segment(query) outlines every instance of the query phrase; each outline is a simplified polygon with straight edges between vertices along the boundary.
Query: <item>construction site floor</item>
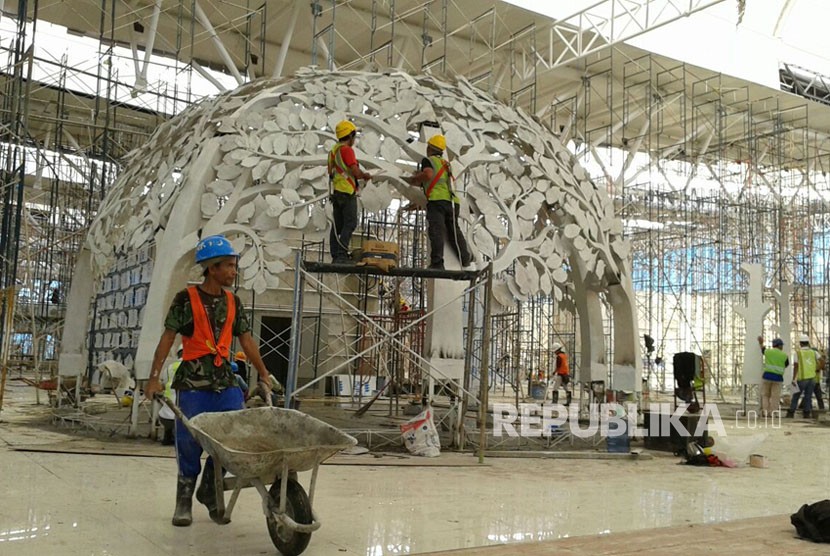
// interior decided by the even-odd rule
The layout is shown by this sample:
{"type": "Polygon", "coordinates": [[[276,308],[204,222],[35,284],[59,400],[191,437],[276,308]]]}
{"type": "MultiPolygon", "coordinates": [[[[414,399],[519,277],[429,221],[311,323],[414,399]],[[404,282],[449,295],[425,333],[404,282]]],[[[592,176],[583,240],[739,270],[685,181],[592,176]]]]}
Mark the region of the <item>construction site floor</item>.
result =
{"type": "MultiPolygon", "coordinates": [[[[768,468],[679,466],[679,458],[664,452],[648,452],[649,458],[607,459],[485,458],[482,465],[474,455],[444,451],[438,458],[417,458],[391,450],[339,456],[320,470],[313,507],[323,523],[304,554],[311,556],[413,554],[494,546],[488,554],[588,554],[579,543],[597,548],[591,554],[627,554],[632,547],[665,546],[670,554],[665,528],[700,530],[689,551],[744,554],[731,547],[742,521],[768,517],[767,526],[748,528],[747,546],[755,546],[753,534],[770,548],[755,553],[815,554],[816,545],[796,539],[786,517],[804,504],[822,499],[830,489],[830,429],[802,419],[784,420],[779,428],[750,428],[744,423],[728,419],[718,445],[731,452],[750,451],[765,455],[768,468]]],[[[260,496],[249,488],[241,493],[230,525],[219,526],[211,522],[204,507],[194,502],[194,524],[184,529],[169,524],[175,501],[176,467],[171,448],[146,439],[132,439],[104,430],[89,432],[51,424],[46,406],[35,406],[31,387],[10,383],[0,419],[0,555],[131,555],[276,554],[265,524],[260,496]]],[[[308,486],[311,474],[301,473],[300,482],[308,486]]],[[[123,419],[113,412],[113,424],[123,419]]]]}

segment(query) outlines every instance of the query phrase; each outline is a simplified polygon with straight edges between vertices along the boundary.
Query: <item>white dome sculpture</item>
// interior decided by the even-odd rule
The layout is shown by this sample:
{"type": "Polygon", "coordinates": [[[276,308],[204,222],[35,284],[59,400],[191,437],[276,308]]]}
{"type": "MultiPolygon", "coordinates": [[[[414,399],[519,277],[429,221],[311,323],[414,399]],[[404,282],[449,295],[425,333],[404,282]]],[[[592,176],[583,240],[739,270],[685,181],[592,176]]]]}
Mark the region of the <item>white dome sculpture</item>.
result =
{"type": "MultiPolygon", "coordinates": [[[[576,308],[581,321],[581,381],[604,380],[608,369],[602,319],[601,292],[613,308],[615,368],[625,368],[639,386],[639,358],[635,303],[629,268],[629,246],[607,193],[592,182],[578,162],[551,132],[519,109],[512,109],[460,78],[453,85],[430,76],[413,76],[403,73],[333,72],[305,69],[288,79],[259,80],[194,106],[159,127],[145,145],[126,156],[124,169],[107,195],[92,226],[81,263],[90,265],[78,273],[96,279],[112,264],[114,255],[155,241],[156,258],[144,314],[157,316],[143,323],[136,361],[137,377],[146,378],[162,317],[172,296],[186,281],[198,235],[226,234],[240,251],[241,286],[259,293],[278,286],[293,256],[283,239],[299,235],[324,237],[329,223],[322,200],[328,196],[327,154],[334,141],[334,125],[349,118],[362,130],[355,149],[363,167],[384,177],[363,190],[361,202],[367,212],[386,209],[394,197],[423,202],[423,195],[399,178],[412,170],[397,160],[421,160],[424,140],[411,142],[423,122],[437,122],[446,137],[457,189],[463,192],[462,227],[479,262],[490,260],[500,281],[493,294],[503,306],[542,292],[576,308]]],[[[92,287],[73,284],[72,314],[86,314],[92,287]]],[[[65,350],[82,349],[83,341],[64,342],[65,350]]]]}

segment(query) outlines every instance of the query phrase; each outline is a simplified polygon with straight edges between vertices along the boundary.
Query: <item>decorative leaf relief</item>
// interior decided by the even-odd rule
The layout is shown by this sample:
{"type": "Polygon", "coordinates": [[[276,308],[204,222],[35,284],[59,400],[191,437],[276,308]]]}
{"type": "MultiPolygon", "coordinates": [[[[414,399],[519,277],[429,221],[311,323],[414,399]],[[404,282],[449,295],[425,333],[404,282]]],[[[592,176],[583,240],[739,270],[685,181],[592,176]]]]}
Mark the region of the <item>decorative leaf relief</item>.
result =
{"type": "Polygon", "coordinates": [[[280,260],[276,260],[274,261],[266,261],[265,265],[268,271],[272,274],[278,274],[283,272],[286,270],[286,266],[284,262],[280,260]]]}
{"type": "Polygon", "coordinates": [[[295,209],[294,222],[294,226],[300,229],[302,229],[306,227],[310,220],[309,209],[306,207],[303,207],[295,209]]]}
{"type": "Polygon", "coordinates": [[[493,282],[492,291],[493,297],[502,307],[509,308],[513,307],[516,301],[505,280],[501,279],[495,279],[493,282]]]}
{"type": "Polygon", "coordinates": [[[292,255],[293,251],[287,244],[280,242],[276,243],[266,243],[263,249],[266,255],[271,258],[276,259],[284,259],[288,258],[292,255]]]}
{"type": "Polygon", "coordinates": [[[223,180],[234,180],[240,176],[242,172],[242,168],[237,165],[233,165],[221,164],[217,169],[216,175],[218,179],[223,180]]]}
{"type": "Polygon", "coordinates": [[[284,211],[279,217],[279,223],[281,227],[293,227],[294,221],[294,211],[289,209],[284,211]]]}
{"type": "Polygon", "coordinates": [[[517,215],[521,218],[526,220],[530,220],[534,219],[537,213],[540,209],[540,205],[537,204],[535,205],[529,202],[527,202],[519,207],[517,211],[517,215]]]}
{"type": "Polygon", "coordinates": [[[489,214],[485,216],[485,226],[487,230],[497,238],[508,238],[509,236],[507,229],[501,220],[498,215],[489,214]]]}
{"type": "Polygon", "coordinates": [[[382,158],[388,162],[395,163],[400,157],[400,148],[398,144],[391,138],[387,137],[383,142],[381,146],[381,154],[382,158]]]}
{"type": "Polygon", "coordinates": [[[259,265],[251,265],[246,268],[242,270],[242,280],[247,281],[252,280],[260,271],[259,265]]]}
{"type": "MultiPolygon", "coordinates": [[[[562,267],[564,257],[579,257],[588,271],[602,277],[629,256],[630,246],[619,237],[624,232],[606,192],[592,183],[584,170],[559,141],[523,113],[497,102],[460,79],[457,85],[446,84],[432,77],[350,73],[348,79],[335,73],[301,70],[298,78],[251,85],[188,109],[173,121],[162,125],[146,146],[129,155],[132,161],[108,193],[114,201],[111,218],[93,225],[89,242],[102,251],[110,250],[109,244],[145,241],[178,210],[178,189],[189,182],[188,166],[210,164],[215,171],[198,194],[203,218],[221,230],[216,218],[223,200],[236,194],[244,195],[231,219],[246,226],[249,234],[261,234],[265,258],[291,258],[290,248],[268,249],[298,232],[320,234],[330,228],[330,205],[317,201],[330,188],[324,156],[334,143],[334,126],[348,116],[362,129],[356,145],[361,166],[390,175],[389,181],[373,182],[363,189],[361,203],[369,213],[388,208],[403,186],[392,170],[401,157],[419,162],[424,143],[404,144],[422,121],[438,121],[442,125],[459,191],[467,190],[459,219],[473,226],[470,242],[475,251],[496,261],[497,270],[516,266],[518,275],[502,291],[524,296],[540,292],[561,297],[567,274],[562,267]],[[256,187],[263,193],[245,204],[244,188],[256,187]],[[168,180],[173,168],[182,169],[183,182],[168,180]],[[558,205],[560,210],[539,214],[547,205],[558,205]],[[246,102],[255,109],[238,110],[246,102]],[[203,150],[208,143],[215,146],[213,151],[203,150]],[[498,256],[512,258],[498,263],[498,256]],[[561,218],[574,219],[562,225],[561,218]]],[[[244,268],[243,283],[269,288],[278,285],[271,268],[244,268]]],[[[256,251],[251,244],[240,252],[256,251]]]]}
{"type": "Polygon", "coordinates": [[[298,204],[301,200],[299,193],[295,189],[285,188],[282,191],[282,200],[288,205],[298,204]]]}
{"type": "Polygon", "coordinates": [[[476,231],[474,235],[475,244],[480,252],[491,259],[495,259],[495,242],[492,235],[484,228],[480,227],[476,231]]]}
{"type": "Polygon", "coordinates": [[[313,166],[309,168],[304,170],[300,174],[301,180],[312,181],[321,178],[325,177],[327,174],[327,168],[324,166],[313,166]]]}
{"type": "Polygon", "coordinates": [[[278,228],[267,231],[263,237],[263,241],[270,244],[283,241],[287,235],[285,230],[281,228],[278,228]]]}
{"type": "Polygon", "coordinates": [[[287,173],[282,182],[283,190],[295,190],[299,187],[300,181],[300,175],[302,170],[302,166],[294,169],[287,173]]]}
{"type": "Polygon", "coordinates": [[[576,224],[573,223],[566,225],[563,231],[563,235],[568,239],[572,240],[578,236],[580,232],[580,227],[576,224]]]}
{"type": "Polygon", "coordinates": [[[314,127],[315,119],[315,115],[313,111],[305,109],[300,112],[300,118],[302,122],[306,128],[310,129],[314,127]]]}
{"type": "Polygon", "coordinates": [[[257,252],[256,247],[252,246],[247,248],[239,259],[238,264],[238,268],[244,269],[254,264],[257,260],[257,252]]]}
{"type": "Polygon", "coordinates": [[[481,196],[483,197],[476,198],[474,202],[477,206],[481,214],[487,216],[487,215],[494,216],[498,215],[502,213],[501,209],[497,203],[488,197],[481,196]]]}
{"type": "Polygon", "coordinates": [[[272,290],[276,289],[280,286],[280,282],[279,278],[273,275],[265,273],[264,276],[266,283],[267,288],[272,290]]]}
{"type": "Polygon", "coordinates": [[[285,163],[277,163],[270,167],[267,174],[266,179],[267,182],[273,184],[279,184],[282,179],[286,174],[286,167],[285,163]]]}
{"type": "Polygon", "coordinates": [[[248,203],[239,208],[236,218],[236,221],[240,223],[248,223],[253,215],[254,215],[255,207],[254,203],[248,203]]]}
{"type": "Polygon", "coordinates": [[[213,193],[218,196],[227,196],[231,194],[236,186],[232,182],[225,180],[215,180],[209,183],[207,187],[208,192],[213,193]]]}
{"type": "Polygon", "coordinates": [[[279,135],[273,138],[272,143],[273,153],[276,155],[284,155],[288,150],[288,144],[289,138],[285,135],[279,135]]]}
{"type": "Polygon", "coordinates": [[[213,216],[217,213],[219,209],[218,200],[217,196],[211,193],[204,193],[201,197],[201,210],[202,214],[205,218],[209,218],[213,216]]]}
{"type": "Polygon", "coordinates": [[[271,165],[271,161],[267,159],[261,161],[252,169],[252,179],[256,181],[262,180],[266,175],[271,165]]]}
{"type": "Polygon", "coordinates": [[[312,224],[316,230],[325,230],[328,226],[328,222],[326,218],[326,213],[324,207],[320,205],[313,207],[311,218],[312,224]]]}
{"type": "Polygon", "coordinates": [[[251,287],[257,294],[263,294],[267,290],[268,286],[265,276],[261,273],[259,273],[252,282],[251,287]]]}
{"type": "Polygon", "coordinates": [[[534,235],[534,227],[532,222],[528,220],[520,219],[518,221],[518,228],[519,234],[521,239],[531,239],[534,235]]]}

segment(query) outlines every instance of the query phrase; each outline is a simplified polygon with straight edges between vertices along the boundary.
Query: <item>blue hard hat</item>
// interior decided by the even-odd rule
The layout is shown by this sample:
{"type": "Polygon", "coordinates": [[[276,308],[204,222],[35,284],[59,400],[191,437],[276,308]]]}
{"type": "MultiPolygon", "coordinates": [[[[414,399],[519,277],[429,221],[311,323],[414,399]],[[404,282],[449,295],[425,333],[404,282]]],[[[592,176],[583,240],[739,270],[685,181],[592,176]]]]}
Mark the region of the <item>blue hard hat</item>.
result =
{"type": "Polygon", "coordinates": [[[222,235],[213,235],[201,239],[197,245],[195,259],[197,264],[217,257],[238,256],[230,242],[222,235]]]}
{"type": "Polygon", "coordinates": [[[235,362],[231,362],[230,365],[231,369],[233,373],[237,373],[239,371],[238,364],[235,362]]]}
{"type": "Polygon", "coordinates": [[[772,341],[772,346],[775,347],[782,347],[784,346],[784,342],[781,338],[777,338],[772,341]]]}

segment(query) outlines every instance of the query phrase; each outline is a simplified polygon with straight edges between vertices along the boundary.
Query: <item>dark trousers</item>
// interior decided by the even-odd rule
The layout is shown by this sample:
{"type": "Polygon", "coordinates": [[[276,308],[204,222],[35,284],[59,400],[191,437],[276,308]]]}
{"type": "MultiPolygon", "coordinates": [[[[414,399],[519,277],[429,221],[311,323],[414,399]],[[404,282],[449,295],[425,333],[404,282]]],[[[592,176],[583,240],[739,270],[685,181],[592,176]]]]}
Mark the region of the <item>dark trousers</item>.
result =
{"type": "Polygon", "coordinates": [[[330,252],[333,259],[344,258],[349,257],[349,245],[351,237],[357,226],[357,201],[356,196],[340,192],[334,192],[330,198],[332,203],[334,223],[330,233],[330,252]]]}
{"type": "MultiPolygon", "coordinates": [[[[824,410],[825,408],[823,397],[823,393],[821,383],[817,381],[815,384],[813,392],[817,400],[819,410],[824,410]]],[[[806,398],[802,398],[800,406],[801,409],[806,411],[806,398]]]]}
{"type": "Polygon", "coordinates": [[[799,406],[799,399],[803,396],[805,405],[804,405],[803,409],[805,416],[809,416],[812,409],[812,400],[815,383],[814,379],[796,381],[800,391],[793,395],[790,408],[789,407],[788,415],[792,416],[799,406]]]}
{"type": "Polygon", "coordinates": [[[458,225],[458,205],[449,200],[427,202],[426,216],[428,225],[428,234],[430,242],[430,266],[438,267],[444,265],[444,244],[447,240],[461,262],[462,267],[468,266],[472,259],[466,241],[458,225]]]}

